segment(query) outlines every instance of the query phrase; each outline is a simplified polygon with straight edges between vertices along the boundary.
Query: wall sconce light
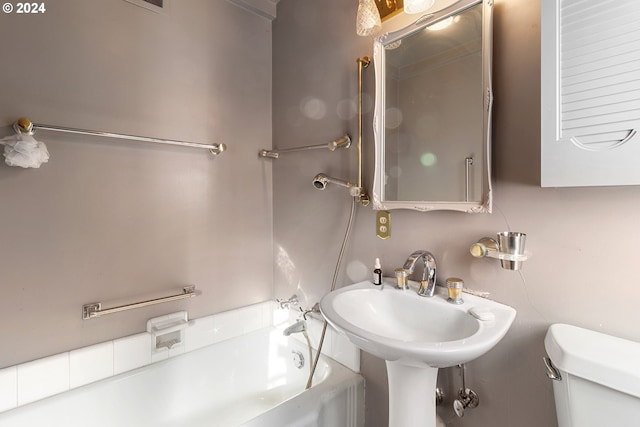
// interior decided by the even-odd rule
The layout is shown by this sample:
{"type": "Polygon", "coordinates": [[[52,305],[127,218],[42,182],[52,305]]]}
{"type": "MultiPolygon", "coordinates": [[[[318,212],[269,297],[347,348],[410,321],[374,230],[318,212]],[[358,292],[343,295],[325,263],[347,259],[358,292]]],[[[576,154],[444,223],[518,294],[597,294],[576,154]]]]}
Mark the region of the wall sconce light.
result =
{"type": "Polygon", "coordinates": [[[380,14],[374,0],[359,0],[356,23],[356,33],[360,36],[369,36],[379,31],[382,26],[380,14]]]}
{"type": "Polygon", "coordinates": [[[404,0],[404,9],[405,13],[410,14],[416,14],[421,13],[425,11],[433,6],[435,1],[433,0],[404,0]]]}
{"type": "Polygon", "coordinates": [[[451,6],[460,0],[404,0],[404,12],[408,14],[417,14],[429,11],[429,13],[435,13],[445,9],[451,6]]]}

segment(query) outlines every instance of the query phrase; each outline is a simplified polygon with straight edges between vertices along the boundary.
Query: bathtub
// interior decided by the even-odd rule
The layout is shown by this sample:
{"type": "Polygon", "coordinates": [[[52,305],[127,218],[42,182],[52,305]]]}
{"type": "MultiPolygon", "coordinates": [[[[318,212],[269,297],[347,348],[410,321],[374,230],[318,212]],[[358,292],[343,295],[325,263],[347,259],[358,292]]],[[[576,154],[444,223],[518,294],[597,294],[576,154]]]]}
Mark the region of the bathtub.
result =
{"type": "Polygon", "coordinates": [[[67,427],[125,427],[129,426],[182,427],[247,426],[251,427],[318,426],[355,427],[364,425],[364,381],[361,376],[329,358],[321,357],[314,378],[314,387],[304,390],[309,370],[308,348],[295,339],[283,337],[281,327],[269,327],[193,351],[41,400],[0,414],[0,427],[62,426],[67,427]],[[302,369],[294,365],[294,351],[296,357],[303,355],[305,360],[302,369]]]}

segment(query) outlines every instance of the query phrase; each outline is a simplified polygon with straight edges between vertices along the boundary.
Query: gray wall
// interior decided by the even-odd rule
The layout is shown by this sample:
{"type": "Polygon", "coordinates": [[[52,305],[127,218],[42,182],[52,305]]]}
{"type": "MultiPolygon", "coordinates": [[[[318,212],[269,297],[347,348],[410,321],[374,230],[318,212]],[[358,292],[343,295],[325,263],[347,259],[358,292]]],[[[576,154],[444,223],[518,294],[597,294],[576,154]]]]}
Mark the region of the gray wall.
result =
{"type": "MultiPolygon", "coordinates": [[[[640,266],[633,256],[639,236],[640,187],[540,189],[540,79],[539,74],[540,0],[496,0],[494,27],[494,140],[493,147],[494,213],[473,215],[447,212],[392,211],[392,238],[384,242],[375,237],[374,211],[360,207],[339,284],[369,279],[375,257],[381,257],[385,274],[400,266],[411,251],[422,248],[436,253],[440,279],[453,276],[463,277],[468,287],[491,292],[493,298],[517,308],[518,316],[506,338],[488,354],[468,365],[468,385],[480,394],[481,406],[466,413],[464,420],[456,421],[450,408],[440,412],[453,425],[472,425],[476,427],[536,427],[556,425],[552,391],[541,361],[544,354],[543,338],[549,323],[565,322],[639,341],[640,312],[635,307],[640,294],[635,282],[640,272],[640,266]],[[522,273],[502,270],[496,261],[472,259],[467,250],[478,238],[508,229],[526,232],[533,257],[525,263],[522,273]]],[[[356,120],[349,107],[356,97],[356,58],[372,54],[372,39],[355,36],[356,1],[281,0],[274,26],[274,146],[289,147],[323,142],[347,131],[356,135],[356,120]],[[308,108],[310,103],[324,108],[308,108]]],[[[328,291],[349,210],[349,197],[341,188],[313,191],[310,180],[319,171],[345,179],[356,180],[356,161],[354,149],[346,152],[322,152],[291,154],[274,162],[274,199],[275,293],[278,298],[298,291],[309,306],[328,291]]],[[[386,373],[383,361],[363,353],[362,369],[367,380],[366,399],[367,427],[386,426],[387,412],[386,373]]],[[[369,112],[365,119],[365,184],[370,187],[373,174],[372,121],[373,68],[365,70],[365,103],[369,112]]],[[[441,373],[451,395],[460,385],[456,371],[449,369],[441,373]]],[[[394,29],[410,21],[401,17],[386,22],[383,31],[394,29]]]]}
{"type": "Polygon", "coordinates": [[[204,151],[41,132],[36,135],[47,143],[52,159],[39,169],[25,170],[0,164],[0,334],[2,367],[144,330],[147,318],[187,308],[192,318],[269,299],[273,294],[271,165],[257,158],[259,148],[271,146],[271,22],[223,1],[191,0],[171,1],[168,15],[153,13],[124,1],[58,0],[46,3],[47,11],[40,15],[0,14],[0,94],[0,120],[3,136],[10,133],[9,125],[20,116],[28,116],[35,122],[199,142],[217,141],[228,144],[229,150],[215,159],[204,151]],[[81,306],[88,302],[125,303],[173,293],[185,284],[195,284],[202,292],[202,297],[85,321],[81,320],[81,306]]]}

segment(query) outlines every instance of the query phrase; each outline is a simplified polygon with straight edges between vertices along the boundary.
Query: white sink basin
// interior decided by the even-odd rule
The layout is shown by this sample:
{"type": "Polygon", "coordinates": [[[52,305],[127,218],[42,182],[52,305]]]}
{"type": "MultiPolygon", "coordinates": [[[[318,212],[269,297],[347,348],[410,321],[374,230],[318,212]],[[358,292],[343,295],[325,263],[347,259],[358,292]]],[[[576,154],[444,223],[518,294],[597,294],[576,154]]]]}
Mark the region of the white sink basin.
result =
{"type": "Polygon", "coordinates": [[[395,288],[394,280],[385,278],[382,286],[375,286],[367,281],[342,288],[328,294],[320,301],[321,313],[335,329],[344,333],[356,346],[386,361],[389,390],[389,427],[436,427],[435,391],[438,369],[469,362],[490,350],[503,338],[514,320],[516,312],[513,308],[487,299],[467,294],[463,294],[464,304],[455,305],[446,301],[446,290],[438,288],[434,297],[422,297],[417,294],[417,284],[410,282],[411,289],[401,290],[395,288]]]}
{"type": "Polygon", "coordinates": [[[464,304],[455,305],[446,301],[446,289],[439,288],[433,297],[420,297],[413,288],[405,291],[395,288],[391,279],[386,278],[382,287],[373,285],[367,281],[344,287],[326,295],[320,302],[321,313],[335,329],[344,333],[358,347],[380,358],[390,361],[400,361],[409,365],[425,364],[437,368],[449,367],[468,362],[484,354],[496,345],[505,336],[517,313],[513,308],[487,299],[463,293],[464,304]]]}

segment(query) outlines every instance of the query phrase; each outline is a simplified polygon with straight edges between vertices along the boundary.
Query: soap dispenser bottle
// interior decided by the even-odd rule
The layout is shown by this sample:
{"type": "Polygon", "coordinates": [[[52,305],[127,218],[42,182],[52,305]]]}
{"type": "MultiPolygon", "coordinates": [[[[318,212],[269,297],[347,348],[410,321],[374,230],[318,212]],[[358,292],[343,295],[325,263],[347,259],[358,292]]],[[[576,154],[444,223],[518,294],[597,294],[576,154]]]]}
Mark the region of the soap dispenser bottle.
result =
{"type": "Polygon", "coordinates": [[[382,283],[382,274],[380,260],[379,258],[376,258],[374,266],[372,283],[375,285],[381,285],[382,283]]]}

